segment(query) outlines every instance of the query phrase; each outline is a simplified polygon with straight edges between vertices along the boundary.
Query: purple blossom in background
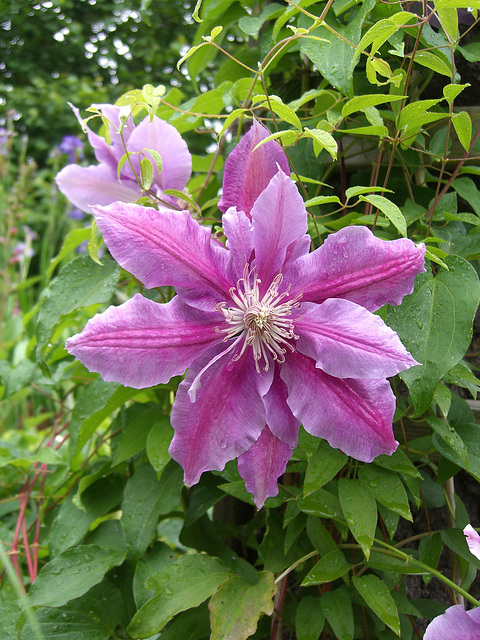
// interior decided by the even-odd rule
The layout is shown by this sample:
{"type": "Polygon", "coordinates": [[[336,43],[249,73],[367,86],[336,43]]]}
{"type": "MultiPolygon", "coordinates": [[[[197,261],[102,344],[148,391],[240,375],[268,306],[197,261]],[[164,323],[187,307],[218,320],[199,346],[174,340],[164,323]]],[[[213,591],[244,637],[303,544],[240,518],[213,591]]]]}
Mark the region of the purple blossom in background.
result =
{"type": "Polygon", "coordinates": [[[480,560],[480,536],[474,528],[469,524],[463,530],[464,536],[465,534],[467,544],[471,553],[478,559],[480,560]]]}
{"type": "Polygon", "coordinates": [[[187,486],[197,483],[203,471],[222,470],[227,462],[238,457],[238,469],[258,507],[278,492],[277,479],[284,471],[297,441],[300,424],[311,434],[322,438],[354,458],[368,462],[380,454],[392,454],[397,446],[391,427],[396,401],[386,378],[417,364],[396,335],[373,311],[386,304],[399,304],[412,291],[415,275],[424,270],[425,247],[404,239],[387,242],[378,239],[366,227],[349,227],[329,236],[321,247],[310,254],[306,210],[295,183],[290,179],[287,159],[279,144],[271,141],[252,151],[269,132],[256,121],[226,161],[221,207],[227,244],[225,248],[186,211],[156,210],[131,204],[116,203],[106,207],[93,207],[97,224],[113,257],[147,287],[175,286],[177,295],[167,304],[158,304],[138,294],[120,307],[112,307],[91,319],[83,331],[67,341],[66,348],[92,370],[106,379],[139,389],[165,382],[189,369],[178,389],[170,420],[175,432],[169,454],[183,466],[187,486]]]}
{"type": "MultiPolygon", "coordinates": [[[[136,202],[142,193],[129,162],[124,163],[118,179],[117,174],[118,165],[125,152],[119,129],[121,116],[124,108],[105,104],[95,105],[109,122],[110,144],[102,137],[88,129],[88,138],[99,164],[87,167],[71,164],[60,171],[56,178],[57,185],[74,206],[88,213],[92,212],[90,205],[108,205],[114,202],[136,202]]],[[[150,190],[159,198],[166,189],[184,190],[191,174],[191,157],[186,144],[173,126],[157,117],[151,120],[147,117],[136,126],[130,114],[125,124],[122,133],[133,166],[138,177],[140,173],[138,152],[148,148],[161,154],[163,164],[159,173],[155,159],[145,151],[145,157],[149,158],[153,165],[153,181],[150,190]]],[[[82,122],[78,109],[72,107],[80,123],[82,122]]]]}
{"type": "Polygon", "coordinates": [[[15,246],[10,260],[10,264],[15,264],[27,260],[35,255],[35,251],[30,244],[26,244],[25,242],[18,242],[15,246]]]}
{"type": "Polygon", "coordinates": [[[7,145],[9,138],[9,131],[4,127],[0,127],[0,155],[6,155],[7,151],[7,145]]]}
{"type": "Polygon", "coordinates": [[[424,640],[479,640],[480,636],[480,608],[476,608],[466,612],[464,608],[461,604],[449,607],[442,615],[435,618],[428,626],[424,635],[424,640]]]}
{"type": "Polygon", "coordinates": [[[68,217],[74,220],[82,220],[85,218],[85,214],[82,210],[77,207],[73,207],[68,213],[68,217]]]}
{"type": "Polygon", "coordinates": [[[59,150],[63,153],[67,154],[70,163],[78,162],[79,159],[83,159],[83,149],[84,145],[83,141],[76,136],[72,135],[68,135],[63,137],[62,141],[59,146],[59,150]]]}

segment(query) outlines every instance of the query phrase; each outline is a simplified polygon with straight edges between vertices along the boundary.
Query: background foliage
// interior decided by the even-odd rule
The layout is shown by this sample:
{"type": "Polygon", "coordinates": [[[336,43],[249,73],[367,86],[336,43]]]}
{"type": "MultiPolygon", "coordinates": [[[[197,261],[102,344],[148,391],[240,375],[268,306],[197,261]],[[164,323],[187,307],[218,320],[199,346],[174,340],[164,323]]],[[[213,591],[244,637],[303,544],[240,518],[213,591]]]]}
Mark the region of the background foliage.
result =
{"type": "MultiPolygon", "coordinates": [[[[23,115],[10,117],[0,159],[3,245],[0,364],[0,552],[3,571],[0,604],[4,638],[90,640],[130,638],[233,639],[420,638],[425,623],[455,601],[479,605],[474,581],[480,562],[469,553],[461,529],[469,522],[480,525],[478,506],[455,488],[464,485],[476,496],[480,479],[480,429],[475,419],[478,382],[475,349],[468,352],[479,295],[480,215],[478,122],[471,90],[480,58],[476,13],[480,3],[438,0],[433,5],[342,0],[292,3],[206,0],[194,22],[188,5],[159,2],[63,2],[5,2],[3,89],[7,108],[23,115]],[[183,133],[195,155],[189,190],[205,224],[219,230],[218,196],[224,159],[254,115],[266,124],[284,146],[308,206],[313,246],[319,246],[327,234],[351,224],[367,225],[384,239],[407,236],[428,246],[428,267],[402,305],[379,311],[421,365],[391,381],[398,400],[394,429],[401,446],[392,457],[381,456],[369,465],[359,463],[303,432],[277,496],[256,512],[233,462],[224,471],[206,473],[190,491],[183,486],[181,468],[167,456],[172,430],[168,418],[178,380],[140,391],[104,382],[66,354],[63,344],[99,310],[132,296],[141,285],[104,254],[101,266],[79,250],[92,232],[71,216],[51,180],[67,157],[48,153],[64,134],[81,132],[64,101],[83,107],[135,90],[122,103],[144,102],[183,133]],[[131,61],[121,54],[116,38],[130,49],[131,61]],[[18,134],[29,133],[31,146],[18,134]],[[165,92],[151,89],[165,83],[165,92]]],[[[172,292],[152,290],[147,293],[156,301],[172,292]]]]}

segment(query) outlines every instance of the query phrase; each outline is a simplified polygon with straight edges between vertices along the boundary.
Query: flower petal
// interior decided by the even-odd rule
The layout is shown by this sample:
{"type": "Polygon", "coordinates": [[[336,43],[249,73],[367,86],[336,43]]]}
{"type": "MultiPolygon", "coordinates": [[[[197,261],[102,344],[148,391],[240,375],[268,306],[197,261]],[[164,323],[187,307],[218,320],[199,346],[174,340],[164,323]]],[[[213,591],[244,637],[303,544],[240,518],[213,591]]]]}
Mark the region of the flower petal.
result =
{"type": "Polygon", "coordinates": [[[133,204],[116,203],[108,207],[93,207],[94,212],[99,228],[112,255],[123,268],[130,272],[149,288],[169,285],[179,287],[177,291],[183,299],[194,306],[211,311],[216,303],[229,299],[229,290],[232,284],[227,278],[229,271],[229,252],[212,242],[209,229],[198,224],[187,211],[157,210],[133,204]]]}
{"type": "Polygon", "coordinates": [[[246,264],[251,262],[253,247],[253,232],[250,220],[246,214],[242,211],[237,211],[236,207],[232,207],[222,216],[222,223],[224,232],[227,238],[227,246],[231,252],[233,263],[233,268],[236,280],[240,278],[244,275],[244,268],[246,264]]]}
{"type": "Polygon", "coordinates": [[[335,378],[316,368],[313,360],[297,352],[286,360],[281,369],[281,375],[288,388],[288,404],[294,414],[302,423],[305,429],[312,435],[326,439],[330,445],[361,461],[370,462],[380,454],[392,454],[396,449],[398,444],[394,439],[392,423],[395,406],[395,398],[387,380],[356,380],[335,378]]]}
{"type": "Polygon", "coordinates": [[[215,328],[218,324],[217,315],[198,311],[183,304],[177,296],[165,304],[158,304],[138,294],[129,301],[117,307],[109,307],[104,313],[95,315],[87,324],[83,331],[69,339],[66,344],[67,350],[78,358],[89,370],[100,373],[106,382],[114,381],[135,388],[142,388],[168,382],[172,376],[181,375],[190,364],[221,338],[215,328]]]}
{"type": "MultiPolygon", "coordinates": [[[[162,156],[162,168],[159,174],[156,162],[150,154],[144,153],[153,163],[153,183],[158,186],[160,190],[169,189],[176,189],[182,191],[186,186],[192,172],[192,159],[186,143],[176,129],[168,123],[155,116],[151,122],[148,116],[134,129],[127,141],[128,152],[139,152],[145,149],[154,149],[162,156]]],[[[132,155],[131,159],[138,175],[140,159],[138,155],[132,155]]],[[[131,170],[126,163],[123,168],[128,174],[131,170]]]]}
{"type": "MultiPolygon", "coordinates": [[[[121,107],[108,104],[93,104],[92,107],[97,107],[110,123],[108,126],[111,144],[107,143],[104,137],[95,133],[87,126],[87,134],[88,140],[94,151],[96,157],[99,162],[107,164],[116,175],[118,163],[124,153],[124,150],[120,135],[115,128],[119,129],[120,121],[121,107]]],[[[135,126],[131,115],[123,126],[123,134],[125,141],[129,137],[135,126]]],[[[77,118],[78,122],[82,125],[83,119],[80,114],[79,109],[70,103],[68,103],[77,118]]]]}
{"type": "MultiPolygon", "coordinates": [[[[298,241],[302,242],[307,230],[307,213],[302,199],[294,182],[281,171],[278,171],[264,190],[258,197],[251,211],[256,262],[259,277],[267,288],[284,264],[289,247],[298,241]]],[[[304,248],[308,251],[306,243],[304,248]]],[[[288,253],[292,253],[291,248],[288,253]]]]}
{"type": "Polygon", "coordinates": [[[214,360],[227,347],[223,344],[215,347],[198,359],[189,369],[185,379],[179,386],[172,410],[171,423],[176,432],[169,449],[170,455],[183,467],[185,474],[185,483],[190,486],[197,483],[202,473],[209,470],[222,470],[227,462],[245,452],[258,438],[265,424],[266,417],[263,402],[257,390],[255,377],[256,373],[251,354],[247,352],[237,361],[232,363],[230,352],[207,367],[210,360],[214,360]],[[188,392],[191,384],[202,369],[205,369],[201,379],[201,386],[196,393],[196,401],[192,402],[188,392]]]}
{"type": "Polygon", "coordinates": [[[91,205],[109,205],[116,201],[129,202],[135,202],[140,196],[140,190],[134,182],[128,181],[121,183],[112,169],[106,164],[93,165],[88,167],[82,167],[75,164],[71,164],[62,169],[56,176],[56,182],[59,189],[73,205],[85,212],[92,213],[91,205]]]}
{"type": "Polygon", "coordinates": [[[288,392],[285,384],[281,378],[279,372],[279,367],[276,365],[273,381],[268,391],[263,397],[266,413],[266,417],[267,423],[272,433],[279,439],[293,447],[297,445],[300,422],[293,414],[287,403],[288,392]]]}
{"type": "Polygon", "coordinates": [[[428,626],[424,635],[424,640],[451,640],[455,639],[462,640],[478,640],[480,637],[480,607],[467,611],[460,604],[449,607],[444,614],[436,617],[428,626]]]}
{"type": "Polygon", "coordinates": [[[348,300],[330,299],[321,304],[305,303],[301,306],[302,315],[295,323],[295,330],[300,336],[295,346],[305,355],[314,359],[317,366],[330,375],[341,378],[373,379],[389,377],[418,364],[405,348],[394,331],[387,326],[380,317],[374,315],[362,307],[348,300]]]}
{"type": "Polygon", "coordinates": [[[242,138],[235,148],[228,156],[225,165],[223,184],[223,193],[218,206],[222,212],[226,212],[229,207],[234,206],[248,214],[257,198],[280,168],[286,175],[290,175],[288,160],[283,150],[276,141],[269,141],[254,151],[253,150],[257,144],[270,135],[269,131],[255,119],[251,128],[242,138]]]}
{"type": "Polygon", "coordinates": [[[245,482],[246,490],[253,494],[256,507],[260,509],[268,497],[277,496],[278,489],[277,479],[285,472],[288,461],[292,454],[291,446],[283,442],[274,435],[266,425],[258,439],[238,460],[238,471],[245,482]]]}
{"type": "Polygon", "coordinates": [[[480,560],[480,536],[474,528],[469,524],[463,529],[464,536],[465,534],[467,544],[471,553],[478,559],[480,560]]]}
{"type": "Polygon", "coordinates": [[[329,235],[322,246],[307,256],[302,257],[286,269],[285,282],[291,282],[295,290],[304,290],[304,299],[314,302],[321,302],[326,299],[340,297],[355,302],[373,312],[387,303],[394,305],[400,304],[404,296],[412,293],[415,275],[425,270],[424,263],[425,245],[416,245],[408,239],[400,239],[392,241],[384,241],[375,237],[367,227],[355,227],[351,226],[329,235]]]}

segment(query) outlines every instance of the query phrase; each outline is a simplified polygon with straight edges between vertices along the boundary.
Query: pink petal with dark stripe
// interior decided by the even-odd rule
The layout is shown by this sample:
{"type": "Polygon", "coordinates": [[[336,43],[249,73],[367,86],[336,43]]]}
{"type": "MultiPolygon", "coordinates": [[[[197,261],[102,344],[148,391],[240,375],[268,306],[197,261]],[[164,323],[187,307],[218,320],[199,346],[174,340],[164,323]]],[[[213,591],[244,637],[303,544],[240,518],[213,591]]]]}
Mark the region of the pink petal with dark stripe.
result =
{"type": "Polygon", "coordinates": [[[253,151],[257,144],[270,135],[269,131],[255,119],[251,128],[242,138],[235,148],[228,156],[225,164],[222,196],[218,206],[222,212],[226,212],[230,207],[234,206],[243,211],[248,215],[257,198],[280,168],[286,175],[290,175],[288,160],[281,146],[275,141],[270,141],[253,151]]]}
{"type": "Polygon", "coordinates": [[[295,332],[300,336],[295,346],[299,351],[313,359],[318,367],[330,375],[342,378],[370,379],[391,377],[398,373],[418,364],[405,348],[395,332],[386,325],[380,317],[374,315],[361,306],[347,300],[339,299],[329,299],[321,304],[303,303],[301,307],[301,317],[295,321],[295,332]]]}
{"type": "Polygon", "coordinates": [[[233,283],[228,278],[230,267],[230,259],[229,252],[212,242],[209,228],[200,225],[193,219],[188,211],[173,211],[169,209],[155,209],[132,204],[116,203],[107,207],[93,207],[98,226],[112,255],[121,266],[140,280],[148,288],[170,285],[178,287],[177,292],[188,303],[208,311],[213,311],[214,305],[229,298],[229,290],[233,283]]]}
{"type": "Polygon", "coordinates": [[[380,454],[392,454],[398,446],[393,434],[392,423],[395,406],[395,398],[387,380],[357,380],[332,377],[316,367],[313,360],[297,352],[288,358],[281,370],[281,376],[287,385],[288,393],[288,404],[293,413],[302,423],[306,431],[313,435],[327,440],[331,446],[361,461],[370,462],[380,454]]]}
{"type": "Polygon", "coordinates": [[[328,236],[323,245],[309,255],[302,257],[287,267],[285,274],[285,283],[291,282],[294,290],[304,290],[304,300],[320,303],[329,298],[344,298],[357,303],[373,312],[385,304],[397,305],[401,303],[403,297],[413,292],[415,275],[424,271],[425,244],[416,245],[408,239],[385,241],[376,238],[370,230],[365,227],[347,227],[328,236]]]}
{"type": "Polygon", "coordinates": [[[245,482],[246,490],[253,494],[255,503],[258,509],[262,507],[266,499],[277,495],[279,490],[277,480],[285,472],[287,464],[292,454],[291,446],[281,441],[270,431],[269,427],[265,426],[258,440],[244,453],[238,458],[238,471],[245,482]]]}
{"type": "Polygon", "coordinates": [[[197,360],[189,369],[185,379],[179,386],[172,410],[171,421],[175,434],[169,449],[170,455],[183,467],[185,475],[185,483],[189,486],[197,483],[202,473],[211,470],[223,470],[226,463],[242,454],[257,441],[265,424],[265,411],[262,399],[257,390],[255,377],[256,373],[251,353],[247,352],[236,362],[232,362],[232,353],[227,351],[229,346],[222,343],[212,349],[197,360]],[[195,402],[191,401],[190,388],[203,369],[199,384],[196,384],[195,402]],[[218,357],[222,352],[226,352],[223,357],[218,357]]]}
{"type": "Polygon", "coordinates": [[[217,313],[208,314],[186,306],[177,296],[165,304],[158,304],[138,294],[129,301],[117,307],[109,307],[104,313],[95,315],[87,324],[82,332],[67,340],[66,349],[74,355],[91,371],[100,373],[103,379],[108,382],[112,381],[136,388],[142,388],[168,382],[172,376],[183,374],[187,367],[221,338],[215,329],[220,323],[217,313]]]}

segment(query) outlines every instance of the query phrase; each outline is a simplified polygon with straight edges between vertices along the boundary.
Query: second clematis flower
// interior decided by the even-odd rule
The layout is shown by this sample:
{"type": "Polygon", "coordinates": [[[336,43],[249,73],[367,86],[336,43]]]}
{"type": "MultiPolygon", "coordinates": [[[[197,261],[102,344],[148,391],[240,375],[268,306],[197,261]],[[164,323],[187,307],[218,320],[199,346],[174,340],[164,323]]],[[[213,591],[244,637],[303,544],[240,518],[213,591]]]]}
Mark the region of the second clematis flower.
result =
{"type": "Polygon", "coordinates": [[[461,604],[449,607],[444,614],[437,616],[428,626],[424,635],[424,640],[478,640],[480,637],[480,607],[466,611],[461,604]]]}
{"type": "Polygon", "coordinates": [[[463,529],[464,536],[465,534],[467,544],[470,551],[476,558],[480,560],[480,536],[476,530],[469,524],[463,529]]]}
{"type": "Polygon", "coordinates": [[[156,303],[138,294],[119,307],[112,307],[91,319],[83,331],[67,341],[66,348],[92,371],[99,372],[104,379],[140,389],[165,382],[189,369],[178,389],[170,418],[175,432],[169,454],[184,467],[186,485],[196,484],[204,470],[222,470],[227,462],[238,457],[238,469],[258,507],[278,492],[277,479],[284,471],[297,441],[300,424],[309,432],[359,460],[369,462],[380,454],[392,454],[397,446],[391,426],[396,402],[387,378],[418,364],[402,345],[396,333],[372,312],[387,303],[398,304],[412,291],[415,275],[424,270],[424,248],[406,239],[384,242],[363,227],[349,227],[329,236],[321,247],[309,254],[310,239],[307,233],[307,213],[296,185],[289,177],[287,158],[279,145],[271,141],[253,150],[269,132],[256,121],[226,161],[221,203],[226,247],[211,237],[210,230],[196,222],[187,211],[157,210],[119,202],[106,207],[93,207],[97,224],[113,257],[148,288],[166,285],[175,286],[177,295],[165,305],[156,303]]]}
{"type": "MultiPolygon", "coordinates": [[[[101,136],[88,129],[88,140],[94,151],[99,164],[83,167],[77,164],[71,164],[62,169],[56,177],[56,183],[62,192],[74,206],[88,213],[92,213],[92,205],[107,205],[117,201],[135,203],[143,193],[134,175],[140,176],[139,155],[140,151],[151,160],[153,171],[153,179],[150,191],[160,199],[164,190],[171,189],[183,191],[190,177],[192,165],[191,157],[186,144],[176,129],[168,123],[155,116],[151,121],[149,117],[145,118],[136,126],[129,108],[102,104],[93,105],[109,123],[110,144],[101,136]],[[160,173],[154,158],[148,153],[149,149],[156,151],[162,158],[162,167],[160,173]],[[124,162],[118,177],[117,172],[119,164],[126,151],[130,154],[130,162],[124,162]],[[126,110],[126,119],[122,128],[121,119],[126,110]]],[[[72,107],[77,118],[82,123],[78,108],[72,107]]],[[[172,202],[171,198],[167,196],[162,199],[172,202]]]]}

